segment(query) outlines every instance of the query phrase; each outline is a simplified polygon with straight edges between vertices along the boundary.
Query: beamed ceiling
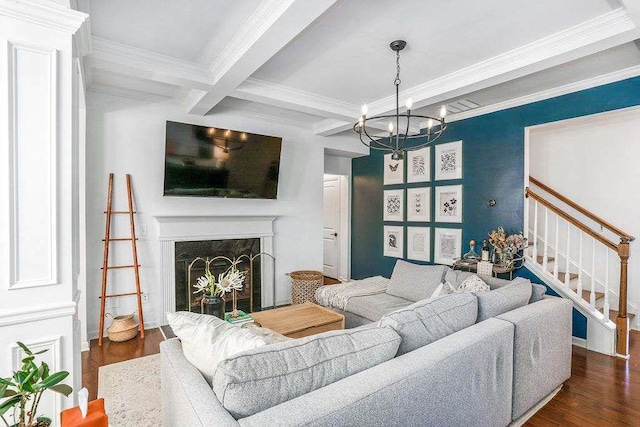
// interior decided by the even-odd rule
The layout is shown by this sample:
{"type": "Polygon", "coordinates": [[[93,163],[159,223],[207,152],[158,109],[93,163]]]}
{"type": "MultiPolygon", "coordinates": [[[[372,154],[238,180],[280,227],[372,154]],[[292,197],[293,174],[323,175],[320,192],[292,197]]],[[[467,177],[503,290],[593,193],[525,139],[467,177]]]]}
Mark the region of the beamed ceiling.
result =
{"type": "Polygon", "coordinates": [[[435,115],[440,105],[451,104],[452,120],[497,110],[640,75],[640,0],[450,0],[445,2],[432,0],[191,0],[183,1],[155,0],[82,0],[79,7],[90,14],[90,52],[84,62],[88,90],[154,101],[171,100],[179,103],[189,114],[204,115],[231,110],[308,129],[315,134],[328,136],[347,131],[359,115],[362,103],[368,103],[370,115],[390,112],[394,107],[395,54],[387,47],[392,40],[405,39],[408,44],[401,57],[401,103],[411,96],[416,114],[435,115]]]}

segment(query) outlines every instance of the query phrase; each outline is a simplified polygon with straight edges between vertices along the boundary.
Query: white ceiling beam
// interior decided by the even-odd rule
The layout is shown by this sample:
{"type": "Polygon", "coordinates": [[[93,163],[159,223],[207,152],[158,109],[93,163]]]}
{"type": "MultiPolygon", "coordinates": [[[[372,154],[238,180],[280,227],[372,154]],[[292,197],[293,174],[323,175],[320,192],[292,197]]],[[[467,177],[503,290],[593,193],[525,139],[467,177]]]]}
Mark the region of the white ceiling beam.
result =
{"type": "Polygon", "coordinates": [[[637,27],[640,27],[640,0],[618,0],[626,10],[637,27]]]}
{"type": "Polygon", "coordinates": [[[234,37],[211,67],[213,78],[211,82],[212,88],[205,94],[201,95],[199,101],[189,109],[189,113],[204,115],[239,85],[249,77],[297,36],[314,21],[331,7],[338,0],[316,0],[312,1],[298,0],[264,0],[234,37]]]}
{"type": "MultiPolygon", "coordinates": [[[[400,98],[412,97],[414,109],[435,104],[460,96],[555,66],[635,40],[640,34],[629,13],[623,7],[610,12],[529,44],[409,89],[403,90],[400,94],[400,98]]],[[[368,104],[370,115],[387,114],[395,110],[395,94],[368,104]]],[[[314,127],[320,135],[330,135],[344,131],[344,125],[338,121],[332,123],[327,120],[314,127]]]]}
{"type": "Polygon", "coordinates": [[[125,75],[193,89],[206,90],[211,89],[211,73],[208,67],[141,49],[104,39],[93,37],[93,53],[86,58],[87,65],[92,67],[125,75]]]}

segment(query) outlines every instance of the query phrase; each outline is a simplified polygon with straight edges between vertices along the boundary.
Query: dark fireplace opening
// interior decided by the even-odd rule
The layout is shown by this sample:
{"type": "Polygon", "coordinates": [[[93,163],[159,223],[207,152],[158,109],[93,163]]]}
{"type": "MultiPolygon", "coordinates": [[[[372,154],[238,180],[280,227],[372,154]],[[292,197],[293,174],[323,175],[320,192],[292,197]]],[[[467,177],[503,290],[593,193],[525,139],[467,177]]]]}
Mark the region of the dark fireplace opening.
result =
{"type": "MultiPolygon", "coordinates": [[[[194,294],[196,290],[194,286],[198,278],[205,274],[205,265],[203,261],[192,262],[198,257],[211,260],[220,256],[230,259],[242,259],[237,268],[246,273],[243,289],[237,292],[237,308],[248,313],[261,310],[261,270],[262,256],[254,257],[252,269],[249,259],[260,253],[260,238],[251,238],[249,239],[234,239],[198,241],[175,242],[175,289],[176,311],[189,311],[200,313],[202,293],[194,294]],[[189,284],[189,267],[192,264],[189,284]]],[[[217,259],[210,264],[210,270],[217,280],[218,275],[228,269],[230,265],[229,261],[222,259],[217,259]]],[[[225,297],[225,311],[230,312],[232,308],[232,295],[228,293],[225,297]]]]}

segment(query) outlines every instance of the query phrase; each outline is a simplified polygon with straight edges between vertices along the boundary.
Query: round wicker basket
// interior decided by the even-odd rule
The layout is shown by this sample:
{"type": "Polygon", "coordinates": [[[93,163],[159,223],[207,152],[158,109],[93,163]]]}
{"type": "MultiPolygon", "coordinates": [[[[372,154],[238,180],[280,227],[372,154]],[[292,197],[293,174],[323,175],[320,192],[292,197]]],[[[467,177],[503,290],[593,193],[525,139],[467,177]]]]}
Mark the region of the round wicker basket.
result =
{"type": "Polygon", "coordinates": [[[121,342],[129,340],[135,337],[138,332],[138,325],[133,318],[134,314],[113,317],[110,313],[106,313],[113,318],[113,320],[110,326],[107,330],[109,340],[113,342],[121,342]]]}
{"type": "Polygon", "coordinates": [[[324,274],[318,271],[311,271],[304,270],[300,271],[296,271],[287,274],[292,278],[291,296],[292,294],[292,304],[300,304],[308,301],[315,302],[315,293],[317,289],[324,284],[324,274]]]}

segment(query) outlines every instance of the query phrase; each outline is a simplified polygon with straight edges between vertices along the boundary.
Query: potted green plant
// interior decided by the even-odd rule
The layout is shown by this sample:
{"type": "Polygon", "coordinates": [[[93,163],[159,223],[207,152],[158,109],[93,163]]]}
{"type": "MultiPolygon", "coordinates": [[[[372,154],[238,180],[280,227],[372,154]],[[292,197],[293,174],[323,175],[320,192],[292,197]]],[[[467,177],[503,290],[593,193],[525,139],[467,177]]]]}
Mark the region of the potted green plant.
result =
{"type": "Polygon", "coordinates": [[[47,389],[67,396],[71,395],[72,390],[70,386],[60,383],[70,374],[65,371],[50,373],[49,366],[43,361],[38,368],[35,362],[36,355],[43,354],[47,349],[34,353],[23,343],[17,342],[27,356],[22,361],[22,366],[20,370],[14,372],[12,377],[6,378],[0,378],[0,417],[7,427],[11,426],[5,417],[9,411],[13,409],[13,427],[45,427],[51,425],[51,420],[45,417],[37,417],[37,409],[42,395],[47,389]]]}

